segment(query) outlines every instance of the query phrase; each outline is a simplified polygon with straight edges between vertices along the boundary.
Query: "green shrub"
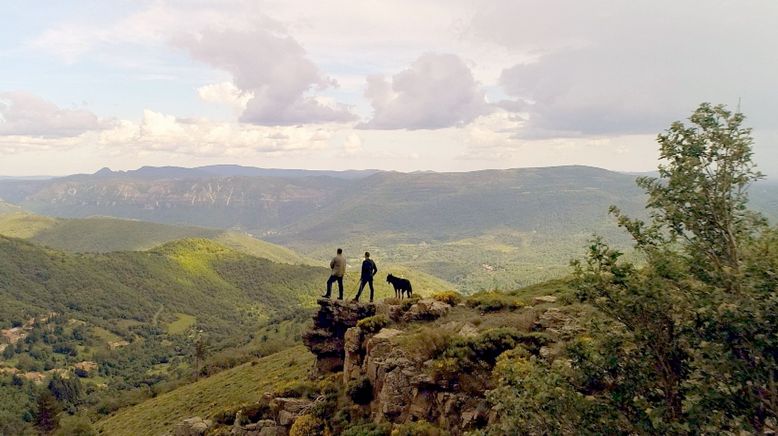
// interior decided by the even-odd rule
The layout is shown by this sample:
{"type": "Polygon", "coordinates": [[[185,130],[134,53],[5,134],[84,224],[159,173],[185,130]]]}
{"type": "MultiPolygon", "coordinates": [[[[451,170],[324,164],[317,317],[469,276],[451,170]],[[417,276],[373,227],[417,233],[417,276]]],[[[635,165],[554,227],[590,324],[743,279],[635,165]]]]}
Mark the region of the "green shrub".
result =
{"type": "Polygon", "coordinates": [[[230,426],[234,424],[235,420],[236,420],[237,410],[233,409],[226,409],[228,410],[223,410],[215,414],[212,419],[218,424],[226,425],[230,426]]]}
{"type": "Polygon", "coordinates": [[[358,327],[369,333],[376,333],[386,326],[390,324],[390,320],[386,316],[382,315],[377,315],[365,318],[358,321],[357,326],[358,327]]]}
{"type": "Polygon", "coordinates": [[[363,376],[355,380],[350,381],[347,387],[347,393],[353,402],[357,404],[364,405],[369,404],[373,398],[373,389],[370,381],[367,377],[363,376]]]}
{"type": "Polygon", "coordinates": [[[366,424],[362,424],[351,426],[343,431],[342,436],[391,436],[391,425],[387,423],[368,423],[366,424]]]}
{"type": "Polygon", "coordinates": [[[504,310],[515,310],[524,307],[524,303],[518,299],[501,292],[493,291],[485,291],[474,294],[466,299],[466,306],[485,312],[494,312],[504,310]]]}
{"type": "Polygon", "coordinates": [[[297,418],[292,425],[288,436],[310,436],[323,434],[324,427],[324,423],[317,418],[311,415],[302,415],[297,418]]]}
{"type": "Polygon", "coordinates": [[[394,428],[391,433],[391,436],[447,436],[449,433],[444,430],[425,421],[418,421],[399,425],[394,428]]]}
{"type": "Polygon", "coordinates": [[[56,432],[54,432],[54,436],[96,436],[97,432],[93,427],[91,421],[85,416],[76,415],[74,416],[64,416],[56,432]]]}
{"type": "Polygon", "coordinates": [[[275,391],[275,397],[296,398],[314,398],[318,395],[320,390],[318,385],[309,381],[298,381],[285,386],[275,391]]]}
{"type": "Polygon", "coordinates": [[[432,299],[443,302],[452,306],[456,306],[463,300],[463,296],[457,292],[453,291],[442,291],[444,292],[439,292],[432,295],[432,299]]]}

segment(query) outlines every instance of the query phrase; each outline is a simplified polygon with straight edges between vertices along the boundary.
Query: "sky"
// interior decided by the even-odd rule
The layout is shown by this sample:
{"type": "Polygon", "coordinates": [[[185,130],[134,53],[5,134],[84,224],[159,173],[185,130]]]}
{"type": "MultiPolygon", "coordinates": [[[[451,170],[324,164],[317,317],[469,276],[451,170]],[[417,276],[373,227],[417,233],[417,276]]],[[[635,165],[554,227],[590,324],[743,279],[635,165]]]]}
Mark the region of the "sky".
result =
{"type": "Polygon", "coordinates": [[[755,139],[755,161],[768,176],[778,173],[778,3],[773,0],[622,0],[490,1],[438,0],[348,1],[126,0],[0,2],[0,176],[58,175],[94,171],[106,166],[120,171],[147,165],[195,166],[222,163],[276,168],[425,170],[446,171],[562,165],[591,165],[619,171],[651,171],[657,166],[656,135],[676,120],[686,119],[701,102],[721,103],[744,112],[755,139]]]}

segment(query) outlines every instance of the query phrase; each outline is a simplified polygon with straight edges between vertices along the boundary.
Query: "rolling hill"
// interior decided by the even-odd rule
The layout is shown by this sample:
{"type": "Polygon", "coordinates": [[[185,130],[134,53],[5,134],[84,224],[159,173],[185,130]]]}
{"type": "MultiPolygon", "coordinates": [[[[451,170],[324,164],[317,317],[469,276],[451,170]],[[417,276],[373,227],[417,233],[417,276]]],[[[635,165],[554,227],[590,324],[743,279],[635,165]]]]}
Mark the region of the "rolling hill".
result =
{"type": "Polygon", "coordinates": [[[23,212],[19,208],[9,209],[4,213],[0,208],[0,235],[21,238],[55,249],[72,252],[91,252],[136,251],[147,250],[171,241],[188,238],[202,238],[209,239],[241,252],[280,263],[293,264],[311,264],[312,260],[306,258],[284,247],[254,238],[244,232],[206,228],[193,226],[176,226],[149,222],[103,217],[94,217],[79,219],[54,218],[23,212]]]}
{"type": "MultiPolygon", "coordinates": [[[[292,249],[319,262],[326,262],[337,245],[344,248],[353,263],[367,249],[385,264],[418,270],[452,283],[465,293],[496,288],[513,289],[556,277],[565,271],[572,253],[578,253],[594,233],[603,235],[623,249],[629,249],[628,241],[606,211],[614,203],[631,216],[642,216],[644,195],[635,184],[635,175],[582,166],[493,170],[457,173],[406,173],[375,171],[338,173],[298,170],[268,170],[229,166],[193,168],[148,167],[126,172],[103,170],[97,173],[44,180],[0,180],[0,198],[44,215],[69,217],[110,216],[186,226],[205,226],[223,229],[238,229],[292,249]]],[[[760,183],[752,187],[753,206],[774,220],[778,215],[778,184],[760,183]]],[[[62,248],[75,247],[82,241],[62,241],[63,235],[53,236],[40,232],[37,241],[62,248]]],[[[251,252],[231,233],[220,241],[237,249],[251,252]]],[[[112,248],[124,248],[118,235],[112,248]]],[[[128,247],[147,248],[153,241],[128,247]]]]}

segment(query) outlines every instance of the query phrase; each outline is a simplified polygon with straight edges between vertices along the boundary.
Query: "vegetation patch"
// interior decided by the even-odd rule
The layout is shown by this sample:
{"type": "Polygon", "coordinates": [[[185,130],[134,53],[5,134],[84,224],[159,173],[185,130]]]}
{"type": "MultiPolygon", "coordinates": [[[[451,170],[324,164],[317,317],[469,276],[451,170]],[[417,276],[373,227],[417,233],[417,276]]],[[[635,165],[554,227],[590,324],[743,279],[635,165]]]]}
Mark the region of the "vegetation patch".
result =
{"type": "Polygon", "coordinates": [[[390,320],[384,315],[376,315],[362,319],[357,322],[357,326],[366,332],[371,333],[376,333],[385,327],[390,324],[390,320]]]}
{"type": "Polygon", "coordinates": [[[467,298],[466,303],[468,307],[476,309],[483,312],[493,312],[505,310],[515,310],[524,307],[524,303],[519,298],[497,291],[484,291],[472,295],[467,298]]]}
{"type": "Polygon", "coordinates": [[[181,334],[185,333],[187,330],[196,324],[196,317],[194,316],[183,313],[175,313],[176,320],[170,323],[166,326],[167,333],[172,335],[181,334]]]}

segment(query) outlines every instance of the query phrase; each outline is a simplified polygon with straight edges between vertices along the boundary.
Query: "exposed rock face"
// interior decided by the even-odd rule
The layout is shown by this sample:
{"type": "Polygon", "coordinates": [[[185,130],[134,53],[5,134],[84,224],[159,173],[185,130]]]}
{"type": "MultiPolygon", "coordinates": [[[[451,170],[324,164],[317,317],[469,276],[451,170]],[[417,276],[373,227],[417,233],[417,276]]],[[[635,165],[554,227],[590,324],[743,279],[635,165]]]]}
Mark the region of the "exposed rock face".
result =
{"type": "MultiPolygon", "coordinates": [[[[319,300],[320,311],[314,318],[314,328],[304,336],[305,343],[317,357],[317,368],[321,373],[342,370],[344,384],[367,377],[373,390],[373,399],[369,406],[374,422],[389,422],[397,424],[422,420],[434,423],[446,429],[453,435],[460,435],[469,428],[483,427],[488,419],[489,408],[484,397],[475,397],[463,392],[452,392],[449,386],[436,383],[427,367],[406,353],[395,341],[404,331],[394,328],[384,328],[374,333],[357,326],[358,320],[376,314],[390,315],[391,319],[414,321],[433,320],[446,315],[452,306],[434,299],[422,299],[403,309],[402,305],[388,304],[367,305],[324,300],[319,300]]],[[[467,337],[478,335],[478,329],[470,323],[462,325],[454,325],[456,334],[467,337]]],[[[280,425],[294,421],[278,411],[275,422],[280,425]]],[[[305,414],[304,409],[294,409],[295,417],[305,414]]]]}
{"type": "Polygon", "coordinates": [[[446,315],[448,312],[451,306],[443,302],[432,299],[423,299],[412,305],[408,311],[403,316],[403,320],[407,322],[414,321],[431,321],[446,315]]]}
{"type": "Polygon", "coordinates": [[[303,342],[316,357],[316,368],[320,374],[335,372],[342,370],[344,365],[345,336],[348,329],[356,326],[359,320],[375,315],[376,309],[374,304],[368,303],[346,302],[321,298],[317,302],[320,308],[313,318],[314,324],[313,329],[303,334],[303,342]]]}
{"type": "Polygon", "coordinates": [[[173,436],[200,436],[205,434],[212,425],[212,421],[203,419],[199,417],[192,417],[184,420],[176,425],[173,430],[173,436]]]}

